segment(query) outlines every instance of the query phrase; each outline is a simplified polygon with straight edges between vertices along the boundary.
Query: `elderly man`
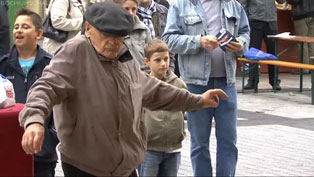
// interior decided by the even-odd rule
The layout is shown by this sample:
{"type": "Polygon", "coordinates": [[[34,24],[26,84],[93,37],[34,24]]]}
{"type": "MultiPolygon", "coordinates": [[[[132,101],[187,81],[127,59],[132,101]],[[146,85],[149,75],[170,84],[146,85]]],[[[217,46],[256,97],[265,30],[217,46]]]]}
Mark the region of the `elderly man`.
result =
{"type": "Polygon", "coordinates": [[[26,129],[22,139],[22,145],[25,152],[29,154],[34,154],[40,152],[45,130],[42,126],[53,108],[55,116],[56,129],[60,140],[59,150],[61,154],[62,167],[66,176],[129,176],[143,159],[146,148],[146,134],[144,125],[141,119],[141,112],[142,106],[152,109],[177,110],[194,110],[206,107],[218,107],[219,97],[226,100],[226,94],[221,90],[210,90],[201,95],[192,94],[187,91],[175,88],[163,82],[145,75],[140,71],[123,44],[124,37],[131,32],[133,24],[133,17],[118,4],[107,2],[105,3],[96,3],[88,8],[85,15],[87,21],[85,34],[67,42],[57,53],[43,73],[42,77],[35,83],[29,93],[25,107],[20,116],[20,124],[26,129]]]}

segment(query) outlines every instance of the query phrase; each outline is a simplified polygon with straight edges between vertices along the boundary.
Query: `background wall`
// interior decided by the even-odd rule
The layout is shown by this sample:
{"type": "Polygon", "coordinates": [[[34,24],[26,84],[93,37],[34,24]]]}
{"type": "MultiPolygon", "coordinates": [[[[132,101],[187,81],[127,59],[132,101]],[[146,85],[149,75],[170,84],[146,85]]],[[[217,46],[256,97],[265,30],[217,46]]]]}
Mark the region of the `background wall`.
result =
{"type": "Polygon", "coordinates": [[[7,0],[7,1],[9,8],[9,13],[8,11],[10,26],[10,31],[11,45],[13,44],[12,33],[13,26],[14,22],[15,13],[17,9],[21,8],[26,7],[26,3],[25,0],[7,0]]]}

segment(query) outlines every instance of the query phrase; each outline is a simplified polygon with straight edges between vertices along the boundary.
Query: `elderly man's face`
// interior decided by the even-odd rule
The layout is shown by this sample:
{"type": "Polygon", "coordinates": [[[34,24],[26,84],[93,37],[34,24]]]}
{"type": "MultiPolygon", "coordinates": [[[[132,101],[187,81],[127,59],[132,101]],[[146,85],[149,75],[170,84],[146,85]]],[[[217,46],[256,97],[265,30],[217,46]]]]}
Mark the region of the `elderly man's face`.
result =
{"type": "Polygon", "coordinates": [[[124,37],[120,37],[106,36],[104,35],[95,28],[94,27],[87,23],[86,24],[86,36],[90,39],[92,44],[98,53],[109,59],[113,60],[117,59],[117,55],[119,51],[119,50],[123,43],[124,37]]]}

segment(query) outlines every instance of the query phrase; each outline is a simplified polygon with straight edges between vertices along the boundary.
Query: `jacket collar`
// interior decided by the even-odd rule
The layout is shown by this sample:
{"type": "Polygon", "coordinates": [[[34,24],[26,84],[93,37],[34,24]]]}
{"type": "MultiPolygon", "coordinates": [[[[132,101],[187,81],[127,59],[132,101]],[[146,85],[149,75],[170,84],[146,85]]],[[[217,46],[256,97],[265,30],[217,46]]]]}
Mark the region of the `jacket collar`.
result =
{"type": "MultiPolygon", "coordinates": [[[[194,5],[198,5],[196,4],[201,0],[190,0],[194,5]]],[[[227,2],[231,0],[219,0],[222,1],[227,1],[227,2]]]]}
{"type": "Polygon", "coordinates": [[[140,20],[138,16],[135,16],[134,19],[134,24],[133,31],[136,30],[140,29],[145,30],[146,29],[146,25],[141,21],[140,20]]]}
{"type": "MultiPolygon", "coordinates": [[[[17,48],[14,44],[9,54],[8,55],[8,61],[9,59],[8,63],[15,67],[19,66],[18,57],[19,56],[17,48]]],[[[38,45],[37,46],[37,53],[35,57],[35,60],[34,65],[42,60],[46,58],[50,59],[53,57],[50,54],[45,51],[38,45]]]]}

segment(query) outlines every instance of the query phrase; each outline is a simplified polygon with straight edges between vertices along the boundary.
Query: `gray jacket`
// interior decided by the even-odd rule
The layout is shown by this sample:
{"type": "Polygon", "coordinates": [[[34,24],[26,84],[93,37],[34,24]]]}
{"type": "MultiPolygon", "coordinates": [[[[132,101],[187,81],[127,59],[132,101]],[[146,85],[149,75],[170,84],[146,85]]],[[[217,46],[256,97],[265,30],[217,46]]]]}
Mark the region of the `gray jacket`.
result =
{"type": "Polygon", "coordinates": [[[144,45],[150,41],[151,40],[151,36],[150,31],[143,22],[141,22],[137,16],[135,16],[134,21],[135,24],[132,32],[130,35],[126,36],[124,42],[125,44],[128,48],[129,49],[132,56],[133,57],[140,68],[146,68],[146,63],[145,65],[144,59],[145,55],[144,54],[144,45]]]}
{"type": "MultiPolygon", "coordinates": [[[[238,0],[244,8],[250,21],[253,20],[264,21],[266,22],[277,21],[277,11],[276,7],[275,2],[274,0],[238,0]]],[[[285,0],[276,0],[277,2],[281,4],[285,2],[285,0]]]]}
{"type": "Polygon", "coordinates": [[[303,19],[309,17],[314,17],[314,0],[287,0],[288,3],[292,5],[292,10],[293,20],[298,20],[303,19]]]}

